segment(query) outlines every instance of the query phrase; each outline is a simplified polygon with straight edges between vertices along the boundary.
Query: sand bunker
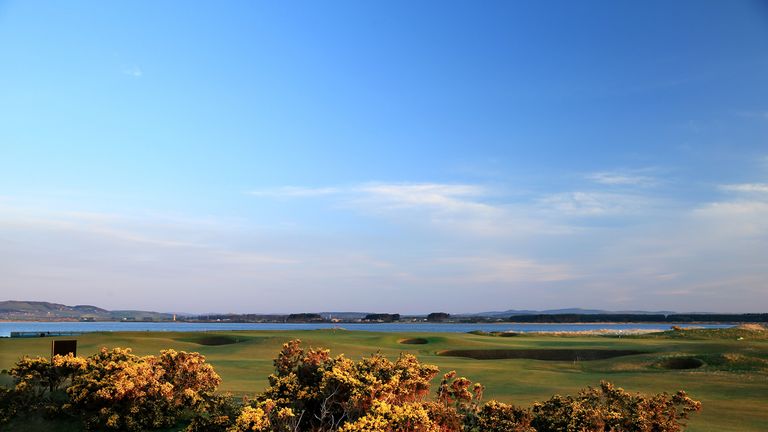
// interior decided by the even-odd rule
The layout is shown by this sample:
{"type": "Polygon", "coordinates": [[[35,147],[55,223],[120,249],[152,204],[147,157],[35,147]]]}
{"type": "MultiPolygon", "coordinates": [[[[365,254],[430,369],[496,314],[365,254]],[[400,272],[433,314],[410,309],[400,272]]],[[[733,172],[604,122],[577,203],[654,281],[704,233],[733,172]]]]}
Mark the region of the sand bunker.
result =
{"type": "Polygon", "coordinates": [[[607,359],[622,356],[645,354],[641,351],[628,350],[593,349],[488,349],[484,350],[450,350],[439,352],[438,355],[470,358],[478,360],[513,359],[529,359],[551,361],[587,361],[607,359]]]}
{"type": "Polygon", "coordinates": [[[760,324],[748,323],[744,324],[740,324],[737,328],[743,330],[759,332],[766,331],[766,327],[760,324]]]}
{"type": "Polygon", "coordinates": [[[663,360],[660,364],[661,367],[667,369],[677,370],[696,369],[704,366],[704,362],[698,358],[690,357],[674,357],[663,360]]]}
{"type": "Polygon", "coordinates": [[[233,344],[240,342],[242,340],[229,336],[210,335],[198,338],[192,341],[200,345],[213,346],[217,346],[233,344]]]}
{"type": "Polygon", "coordinates": [[[404,344],[415,344],[419,345],[423,344],[427,344],[430,342],[426,339],[422,338],[410,338],[406,339],[403,339],[399,340],[399,343],[404,344]]]}

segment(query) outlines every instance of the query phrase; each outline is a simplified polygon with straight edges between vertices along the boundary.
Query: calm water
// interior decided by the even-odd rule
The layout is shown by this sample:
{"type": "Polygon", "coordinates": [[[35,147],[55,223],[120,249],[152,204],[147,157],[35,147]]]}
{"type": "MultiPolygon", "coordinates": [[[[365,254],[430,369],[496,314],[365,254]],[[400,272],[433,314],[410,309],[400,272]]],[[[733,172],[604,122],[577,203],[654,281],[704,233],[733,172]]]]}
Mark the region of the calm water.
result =
{"type": "MultiPolygon", "coordinates": [[[[12,332],[99,332],[180,331],[269,330],[305,330],[341,328],[358,331],[401,332],[435,332],[464,333],[475,330],[490,331],[513,331],[522,332],[555,331],[568,332],[606,329],[615,330],[647,329],[654,330],[669,330],[673,324],[500,324],[461,324],[411,323],[343,324],[337,325],[324,323],[306,324],[268,323],[263,324],[251,323],[215,323],[147,322],[0,322],[0,336],[7,337],[12,332]]],[[[710,328],[731,327],[725,324],[702,324],[695,327],[710,328]]],[[[692,326],[689,324],[678,324],[682,326],[692,326]]]]}

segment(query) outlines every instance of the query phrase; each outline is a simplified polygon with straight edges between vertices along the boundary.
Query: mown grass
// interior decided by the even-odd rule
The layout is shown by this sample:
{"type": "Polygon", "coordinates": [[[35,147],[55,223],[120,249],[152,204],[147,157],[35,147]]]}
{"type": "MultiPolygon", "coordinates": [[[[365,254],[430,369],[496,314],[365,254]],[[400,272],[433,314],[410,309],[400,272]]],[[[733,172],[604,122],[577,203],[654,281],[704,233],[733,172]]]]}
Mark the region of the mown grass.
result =
{"type": "MultiPolygon", "coordinates": [[[[476,334],[391,333],[355,332],[339,330],[291,331],[243,331],[196,333],[94,333],[78,337],[78,354],[90,355],[102,347],[132,347],[137,354],[155,354],[166,348],[199,352],[205,355],[223,378],[221,390],[249,396],[262,390],[272,369],[272,360],[284,342],[297,337],[307,345],[331,348],[333,355],[343,353],[352,359],[378,352],[394,359],[401,351],[416,354],[421,361],[438,365],[445,372],[452,370],[486,386],[486,398],[524,405],[558,394],[575,393],[580,389],[606,379],[628,390],[648,393],[684,389],[694,398],[702,401],[704,408],[690,423],[689,430],[694,432],[725,431],[764,431],[768,422],[766,399],[768,395],[768,332],[744,329],[721,329],[717,330],[688,330],[627,337],[591,336],[587,335],[563,336],[522,334],[516,337],[492,337],[476,334]],[[479,360],[437,355],[445,350],[505,350],[510,349],[541,350],[551,349],[570,350],[631,350],[645,353],[591,361],[546,361],[530,359],[479,360]],[[665,362],[677,357],[699,359],[703,365],[694,369],[675,369],[664,367],[665,362]],[[401,343],[406,339],[419,339],[419,344],[401,343]]],[[[51,338],[33,339],[0,339],[0,369],[8,369],[21,355],[49,355],[51,338]]],[[[61,424],[59,430],[77,430],[61,424]]],[[[17,430],[43,430],[26,428],[22,424],[17,430]]]]}

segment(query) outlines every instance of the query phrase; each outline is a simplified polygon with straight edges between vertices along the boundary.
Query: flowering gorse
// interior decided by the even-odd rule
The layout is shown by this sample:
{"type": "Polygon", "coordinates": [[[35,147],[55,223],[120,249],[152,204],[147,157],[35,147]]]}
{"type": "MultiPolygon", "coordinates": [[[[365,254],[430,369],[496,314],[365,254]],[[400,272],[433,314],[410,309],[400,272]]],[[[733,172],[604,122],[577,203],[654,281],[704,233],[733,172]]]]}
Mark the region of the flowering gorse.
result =
{"type": "Polygon", "coordinates": [[[604,381],[596,388],[590,387],[574,396],[555,396],[528,409],[493,401],[482,403],[484,387],[450,371],[442,376],[432,398],[429,385],[439,372],[436,366],[422,363],[411,354],[401,354],[395,361],[377,354],[354,361],[342,355],[333,357],[328,349],[302,348],[299,340],[285,343],[274,362],[275,372],[268,377],[269,386],[252,401],[238,401],[233,397],[215,393],[221,379],[200,354],[166,350],[155,356],[136,356],[127,348],[103,349],[91,357],[56,356],[50,360],[42,357],[21,359],[10,372],[16,384],[13,389],[0,389],[0,423],[23,412],[42,409],[49,414],[78,416],[87,430],[140,431],[186,425],[187,432],[570,432],[679,432],[685,428],[684,421],[702,406],[684,393],[651,395],[633,394],[604,381]]]}

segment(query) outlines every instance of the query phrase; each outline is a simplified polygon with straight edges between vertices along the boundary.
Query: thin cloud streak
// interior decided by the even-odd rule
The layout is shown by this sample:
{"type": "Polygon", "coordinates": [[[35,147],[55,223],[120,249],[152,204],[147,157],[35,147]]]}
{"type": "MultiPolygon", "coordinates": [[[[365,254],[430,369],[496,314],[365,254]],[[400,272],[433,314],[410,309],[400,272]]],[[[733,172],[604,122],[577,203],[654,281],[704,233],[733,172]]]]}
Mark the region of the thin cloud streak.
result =
{"type": "Polygon", "coordinates": [[[623,186],[654,186],[659,182],[655,177],[617,171],[608,171],[606,172],[598,172],[587,175],[586,178],[591,181],[602,185],[623,186]]]}
{"type": "Polygon", "coordinates": [[[584,191],[575,191],[546,196],[539,199],[540,205],[544,208],[548,208],[564,216],[589,217],[610,216],[642,211],[648,209],[652,203],[651,199],[641,195],[633,194],[622,194],[606,192],[584,191]]]}
{"type": "Polygon", "coordinates": [[[728,184],[719,186],[719,189],[729,192],[759,193],[768,193],[768,184],[764,183],[743,183],[741,184],[728,184]]]}

